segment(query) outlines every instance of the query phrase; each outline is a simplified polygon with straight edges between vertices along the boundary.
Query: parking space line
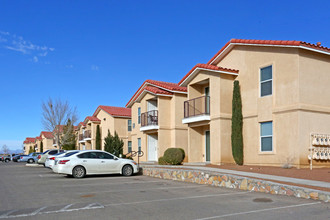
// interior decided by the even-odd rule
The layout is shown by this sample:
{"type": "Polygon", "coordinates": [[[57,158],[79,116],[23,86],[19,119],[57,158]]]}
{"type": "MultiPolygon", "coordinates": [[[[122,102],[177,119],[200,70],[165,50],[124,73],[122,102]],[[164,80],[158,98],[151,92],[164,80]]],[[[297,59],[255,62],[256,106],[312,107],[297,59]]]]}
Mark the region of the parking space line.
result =
{"type": "Polygon", "coordinates": [[[195,199],[202,198],[215,197],[222,196],[235,195],[246,194],[251,192],[249,191],[245,192],[231,193],[211,194],[210,194],[198,196],[180,197],[173,198],[167,199],[161,199],[151,200],[141,201],[133,202],[123,203],[107,204],[103,206],[107,207],[105,206],[111,206],[128,205],[141,204],[145,203],[162,202],[178,200],[195,199]]]}
{"type": "MultiPolygon", "coordinates": [[[[132,181],[128,182],[123,182],[109,183],[105,183],[101,184],[103,183],[97,184],[93,183],[89,184],[79,184],[79,186],[90,186],[103,185],[105,186],[110,185],[114,185],[131,184],[139,184],[152,183],[163,182],[167,182],[165,181],[133,181],[135,182],[132,181]]],[[[65,188],[72,187],[78,187],[75,185],[60,185],[65,188]]]]}
{"type": "Polygon", "coordinates": [[[305,206],[309,206],[319,204],[322,202],[315,202],[313,203],[307,203],[294,205],[278,207],[263,209],[249,211],[243,212],[234,213],[222,215],[209,217],[197,219],[194,220],[206,220],[220,218],[234,216],[242,215],[247,214],[263,212],[268,211],[283,209],[299,207],[305,206]]]}
{"type": "Polygon", "coordinates": [[[19,210],[14,209],[16,210],[11,210],[4,214],[0,216],[0,218],[5,218],[9,216],[10,214],[15,212],[19,210]]]}
{"type": "MultiPolygon", "coordinates": [[[[96,193],[109,193],[126,192],[131,191],[148,190],[146,191],[152,190],[156,190],[169,189],[173,189],[190,188],[194,188],[207,187],[207,185],[201,185],[197,186],[188,186],[172,187],[165,187],[149,188],[132,189],[117,190],[105,191],[101,191],[87,192],[91,194],[96,193]]],[[[80,192],[77,194],[86,194],[86,192],[80,192]]]]}
{"type": "Polygon", "coordinates": [[[59,210],[60,211],[65,211],[66,210],[73,205],[74,205],[74,203],[72,204],[66,205],[66,206],[59,210]]]}

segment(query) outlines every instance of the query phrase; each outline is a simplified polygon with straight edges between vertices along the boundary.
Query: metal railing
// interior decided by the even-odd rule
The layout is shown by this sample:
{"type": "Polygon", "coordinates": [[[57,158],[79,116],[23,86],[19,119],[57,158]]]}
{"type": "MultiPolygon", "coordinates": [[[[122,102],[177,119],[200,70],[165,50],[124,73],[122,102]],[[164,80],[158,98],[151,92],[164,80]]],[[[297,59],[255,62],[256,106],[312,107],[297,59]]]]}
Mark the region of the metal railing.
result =
{"type": "Polygon", "coordinates": [[[141,127],[153,125],[158,125],[158,110],[153,110],[151,111],[145,112],[141,114],[141,127]]]}
{"type": "Polygon", "coordinates": [[[91,130],[85,130],[83,135],[84,139],[89,138],[91,138],[91,130]]]}
{"type": "Polygon", "coordinates": [[[184,104],[184,118],[187,118],[202,115],[210,115],[210,97],[208,96],[204,96],[200,97],[185,101],[184,104]]]}
{"type": "Polygon", "coordinates": [[[138,156],[138,162],[137,160],[138,164],[138,168],[139,166],[139,158],[143,156],[144,154],[144,152],[142,151],[132,151],[126,154],[125,155],[126,158],[130,157],[133,158],[137,156],[138,156]]]}

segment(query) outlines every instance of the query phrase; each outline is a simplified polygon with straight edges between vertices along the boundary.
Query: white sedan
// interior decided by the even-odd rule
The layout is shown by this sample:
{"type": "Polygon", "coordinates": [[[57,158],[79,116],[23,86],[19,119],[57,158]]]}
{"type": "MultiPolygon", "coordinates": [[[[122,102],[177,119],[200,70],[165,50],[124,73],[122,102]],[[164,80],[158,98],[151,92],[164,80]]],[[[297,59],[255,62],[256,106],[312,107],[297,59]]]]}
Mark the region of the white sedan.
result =
{"type": "Polygon", "coordinates": [[[107,152],[98,150],[86,150],[84,151],[80,151],[77,153],[71,154],[67,154],[64,156],[55,158],[55,163],[53,167],[53,171],[57,173],[62,174],[71,175],[76,178],[82,178],[87,175],[108,174],[121,174],[125,176],[130,176],[138,172],[138,167],[136,162],[132,160],[119,158],[107,152]]]}
{"type": "Polygon", "coordinates": [[[54,155],[48,155],[45,162],[45,167],[50,168],[52,169],[54,165],[55,161],[55,158],[60,157],[72,152],[79,152],[79,150],[69,150],[67,151],[58,153],[54,155]]]}

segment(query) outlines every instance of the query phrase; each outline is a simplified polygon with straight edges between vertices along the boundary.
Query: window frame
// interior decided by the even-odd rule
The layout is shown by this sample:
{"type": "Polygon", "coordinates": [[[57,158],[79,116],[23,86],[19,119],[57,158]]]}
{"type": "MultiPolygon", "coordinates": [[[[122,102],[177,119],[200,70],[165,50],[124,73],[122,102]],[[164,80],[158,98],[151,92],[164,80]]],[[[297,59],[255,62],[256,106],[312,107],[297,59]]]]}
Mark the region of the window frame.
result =
{"type": "Polygon", "coordinates": [[[128,147],[128,153],[132,152],[132,141],[128,141],[127,145],[128,147]]]}
{"type": "Polygon", "coordinates": [[[142,123],[141,122],[141,107],[138,107],[138,124],[142,123]]]}
{"type": "Polygon", "coordinates": [[[130,119],[128,119],[128,129],[127,127],[128,131],[128,132],[132,131],[132,120],[130,119]]]}
{"type": "Polygon", "coordinates": [[[138,138],[138,152],[142,151],[141,150],[141,147],[142,143],[141,138],[138,138]]]}
{"type": "Polygon", "coordinates": [[[273,75],[274,65],[272,64],[268,64],[270,65],[266,65],[259,68],[259,95],[260,99],[262,97],[272,96],[273,94],[273,87],[274,73],[273,75]],[[262,81],[261,78],[261,70],[268,67],[271,67],[272,78],[267,80],[262,81]],[[261,94],[262,86],[263,82],[264,83],[268,82],[271,81],[271,94],[263,95],[261,94]]]}
{"type": "Polygon", "coordinates": [[[274,153],[274,143],[273,139],[274,135],[273,128],[273,121],[262,121],[264,122],[259,122],[260,128],[260,138],[259,143],[260,141],[260,153],[274,153]],[[268,151],[262,150],[262,138],[268,138],[266,137],[271,137],[272,143],[271,147],[271,151],[268,151]],[[272,134],[270,135],[263,135],[263,137],[261,133],[262,129],[262,124],[267,123],[268,123],[271,122],[272,128],[272,134]]]}

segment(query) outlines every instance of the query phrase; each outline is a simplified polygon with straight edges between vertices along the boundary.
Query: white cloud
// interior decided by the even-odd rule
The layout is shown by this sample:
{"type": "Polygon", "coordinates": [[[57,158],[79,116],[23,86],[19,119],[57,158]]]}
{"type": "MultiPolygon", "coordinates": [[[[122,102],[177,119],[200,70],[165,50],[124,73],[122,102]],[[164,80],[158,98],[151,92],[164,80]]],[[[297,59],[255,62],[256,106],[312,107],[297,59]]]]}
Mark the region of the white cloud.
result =
{"type": "Polygon", "coordinates": [[[98,71],[99,69],[100,68],[96,65],[92,65],[91,68],[92,71],[98,71]]]}
{"type": "Polygon", "coordinates": [[[40,46],[29,41],[24,39],[22,36],[18,36],[15,34],[11,34],[8,32],[0,31],[0,44],[3,44],[3,48],[10,50],[19,52],[26,55],[27,54],[33,56],[32,61],[34,62],[38,62],[39,58],[37,57],[45,57],[47,56],[49,52],[53,52],[55,50],[54,48],[50,48],[46,46],[40,46]]]}

